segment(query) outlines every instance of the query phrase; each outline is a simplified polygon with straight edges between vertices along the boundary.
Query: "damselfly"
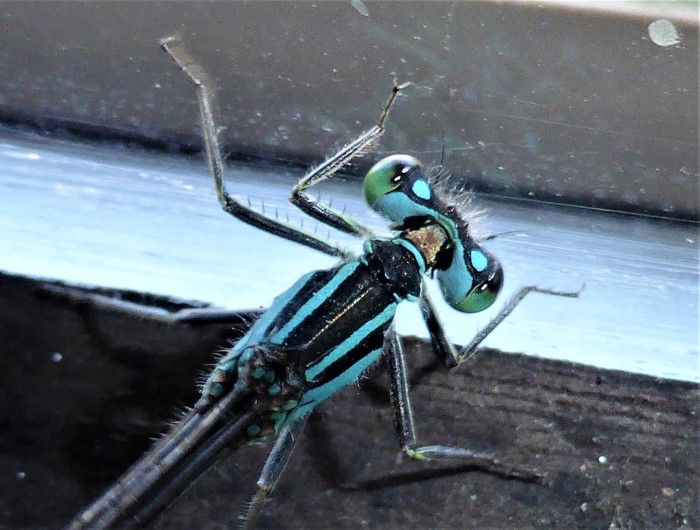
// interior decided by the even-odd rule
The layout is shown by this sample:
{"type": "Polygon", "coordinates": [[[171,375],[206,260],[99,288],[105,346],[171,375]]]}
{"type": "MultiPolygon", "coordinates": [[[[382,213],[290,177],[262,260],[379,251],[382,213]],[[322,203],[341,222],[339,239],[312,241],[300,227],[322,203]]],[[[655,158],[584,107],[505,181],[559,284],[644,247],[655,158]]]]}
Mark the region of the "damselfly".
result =
{"type": "MultiPolygon", "coordinates": [[[[397,96],[408,85],[395,83],[375,125],[302,178],[293,189],[290,201],[313,218],[332,227],[365,239],[362,254],[358,256],[313,234],[255,210],[229,195],[224,184],[224,168],[206,75],[175,37],[165,39],[160,43],[196,87],[208,163],[212,172],[218,197],[224,211],[245,222],[289,240],[342,259],[334,268],[307,273],[277,299],[241,339],[220,359],[202,387],[200,399],[181,421],[118,481],[70,523],[70,529],[144,525],[155,517],[225,449],[274,434],[278,438],[265,464],[243,524],[250,528],[282,473],[311,409],[353,381],[383,356],[388,361],[391,383],[390,389],[400,447],[410,458],[457,461],[491,473],[536,482],[540,475],[501,462],[492,455],[444,445],[420,446],[415,429],[401,339],[394,330],[393,318],[398,304],[405,300],[419,302],[436,354],[446,367],[456,367],[471,357],[483,340],[530,291],[574,298],[578,294],[525,286],[467,346],[457,350],[447,338],[424,284],[426,276],[436,277],[443,297],[454,309],[467,313],[479,312],[493,305],[504,280],[500,263],[471,236],[468,221],[460,211],[459,201],[434,183],[415,157],[397,154],[381,160],[370,169],[363,182],[366,203],[390,222],[391,238],[374,237],[371,230],[306,193],[308,189],[331,176],[381,136],[397,96]]],[[[194,310],[173,317],[182,322],[222,318],[221,314],[194,310]]]]}

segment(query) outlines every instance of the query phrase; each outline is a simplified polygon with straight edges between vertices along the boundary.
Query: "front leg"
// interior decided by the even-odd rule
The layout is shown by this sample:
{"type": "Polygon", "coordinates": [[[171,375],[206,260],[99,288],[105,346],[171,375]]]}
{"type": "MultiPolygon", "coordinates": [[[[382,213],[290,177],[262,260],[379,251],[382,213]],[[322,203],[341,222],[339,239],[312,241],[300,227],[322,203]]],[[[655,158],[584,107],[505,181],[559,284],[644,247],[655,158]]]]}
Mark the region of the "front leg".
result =
{"type": "Polygon", "coordinates": [[[546,289],[535,286],[522,287],[485,327],[479,331],[469,343],[460,349],[456,349],[446,335],[432,301],[424,283],[420,300],[420,307],[422,315],[428,329],[435,352],[445,366],[452,368],[457,366],[472,358],[479,351],[478,347],[495,329],[520,303],[530,293],[537,293],[570,298],[577,298],[580,294],[584,287],[575,292],[546,289]]]}
{"type": "Polygon", "coordinates": [[[397,84],[394,80],[393,87],[376,124],[352,142],[344,147],[317,167],[305,175],[297,184],[293,190],[290,201],[308,215],[320,221],[341,231],[365,238],[373,236],[371,230],[348,216],[325,205],[307,194],[306,190],[318,183],[330,177],[364,150],[383,134],[385,127],[385,123],[400,91],[406,88],[410,83],[397,84]]]}

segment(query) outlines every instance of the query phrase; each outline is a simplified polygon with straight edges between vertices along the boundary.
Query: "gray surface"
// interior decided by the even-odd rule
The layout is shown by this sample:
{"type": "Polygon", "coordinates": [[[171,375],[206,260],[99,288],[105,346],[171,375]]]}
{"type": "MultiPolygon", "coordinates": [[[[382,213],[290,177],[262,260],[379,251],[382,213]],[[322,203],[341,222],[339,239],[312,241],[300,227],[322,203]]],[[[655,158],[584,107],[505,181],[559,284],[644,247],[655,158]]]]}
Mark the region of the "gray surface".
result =
{"type": "Polygon", "coordinates": [[[159,144],[201,143],[191,87],[157,45],[158,38],[177,32],[215,80],[225,147],[236,154],[308,163],[317,160],[370,124],[385,96],[391,72],[415,85],[398,106],[382,150],[407,150],[429,161],[438,160],[444,144],[448,167],[472,186],[512,196],[538,198],[675,217],[698,217],[698,3],[552,2],[365,3],[366,11],[351,2],[137,2],[23,2],[0,3],[0,119],[19,119],[46,126],[53,123],[87,132],[153,141],[159,144]],[[678,38],[663,40],[653,36],[649,24],[667,18],[678,38]]]}
{"type": "MultiPolygon", "coordinates": [[[[0,270],[32,276],[54,278],[76,283],[129,289],[197,300],[235,309],[263,307],[306,271],[331,265],[333,260],[249,228],[219,211],[205,166],[200,158],[167,157],[115,146],[91,146],[5,130],[0,140],[0,270]]],[[[490,242],[488,247],[502,259],[507,274],[503,301],[519,286],[534,283],[545,287],[573,290],[587,284],[579,300],[532,295],[486,343],[496,348],[678,379],[698,381],[698,225],[523,202],[510,203],[479,197],[473,207],[490,209],[478,222],[481,234],[522,231],[490,242]]],[[[288,183],[299,175],[239,165],[229,175],[236,193],[255,201],[264,200],[266,208],[298,220],[298,214],[287,207],[288,183]]],[[[378,220],[358,199],[359,189],[356,183],[340,183],[322,192],[361,219],[376,225],[378,220]]],[[[450,336],[458,343],[466,343],[488,315],[464,316],[447,309],[444,315],[450,336]]],[[[415,314],[402,313],[400,332],[426,336],[415,314]]]]}

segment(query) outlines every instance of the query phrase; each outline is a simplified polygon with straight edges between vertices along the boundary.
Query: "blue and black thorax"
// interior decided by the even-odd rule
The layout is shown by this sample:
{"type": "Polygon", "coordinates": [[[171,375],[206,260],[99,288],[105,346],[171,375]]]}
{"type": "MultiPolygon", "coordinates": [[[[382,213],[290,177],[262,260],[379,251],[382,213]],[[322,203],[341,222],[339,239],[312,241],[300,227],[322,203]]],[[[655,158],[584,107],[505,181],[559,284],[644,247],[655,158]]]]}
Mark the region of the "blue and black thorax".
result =
{"type": "Polygon", "coordinates": [[[205,383],[198,407],[206,407],[229,388],[237,384],[250,390],[252,395],[268,395],[270,400],[258,400],[268,421],[257,422],[255,435],[278,431],[284,423],[304,414],[344,386],[353,382],[380,357],[386,332],[392,321],[398,304],[404,300],[414,301],[421,296],[424,275],[435,275],[446,301],[457,310],[468,312],[480,311],[492,303],[501,287],[502,275],[499,264],[470,237],[467,224],[458,213],[457,208],[437,195],[414,157],[398,155],[381,160],[369,171],[364,184],[365,196],[369,205],[392,222],[394,236],[389,239],[372,238],[365,241],[362,255],[330,269],[312,272],[302,277],[287,291],[275,299],[272,305],[241,340],[226,353],[205,383]]]}

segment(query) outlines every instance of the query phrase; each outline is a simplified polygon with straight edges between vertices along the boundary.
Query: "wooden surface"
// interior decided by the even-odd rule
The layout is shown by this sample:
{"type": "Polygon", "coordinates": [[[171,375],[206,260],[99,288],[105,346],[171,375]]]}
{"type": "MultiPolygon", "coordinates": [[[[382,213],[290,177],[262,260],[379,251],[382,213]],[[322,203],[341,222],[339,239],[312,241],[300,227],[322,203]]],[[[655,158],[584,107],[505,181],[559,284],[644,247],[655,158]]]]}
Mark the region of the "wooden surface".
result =
{"type": "MultiPolygon", "coordinates": [[[[397,452],[385,378],[380,369],[360,385],[335,396],[312,417],[287,470],[260,521],[260,528],[481,528],[697,528],[700,523],[697,500],[698,385],[485,350],[473,364],[446,373],[436,363],[425,343],[410,341],[409,354],[418,430],[424,442],[462,445],[493,452],[503,459],[544,472],[549,485],[526,484],[446,465],[435,466],[405,461],[397,452]]],[[[222,327],[192,328],[168,326],[78,304],[49,293],[39,281],[0,275],[0,423],[0,469],[0,528],[59,528],[85,503],[92,499],[148,447],[148,437],[160,432],[176,408],[193,403],[195,374],[232,332],[222,327]]],[[[246,447],[228,461],[214,468],[158,521],[157,528],[223,528],[251,493],[269,446],[246,447]]],[[[150,297],[142,302],[172,308],[165,300],[150,297]]]]}

